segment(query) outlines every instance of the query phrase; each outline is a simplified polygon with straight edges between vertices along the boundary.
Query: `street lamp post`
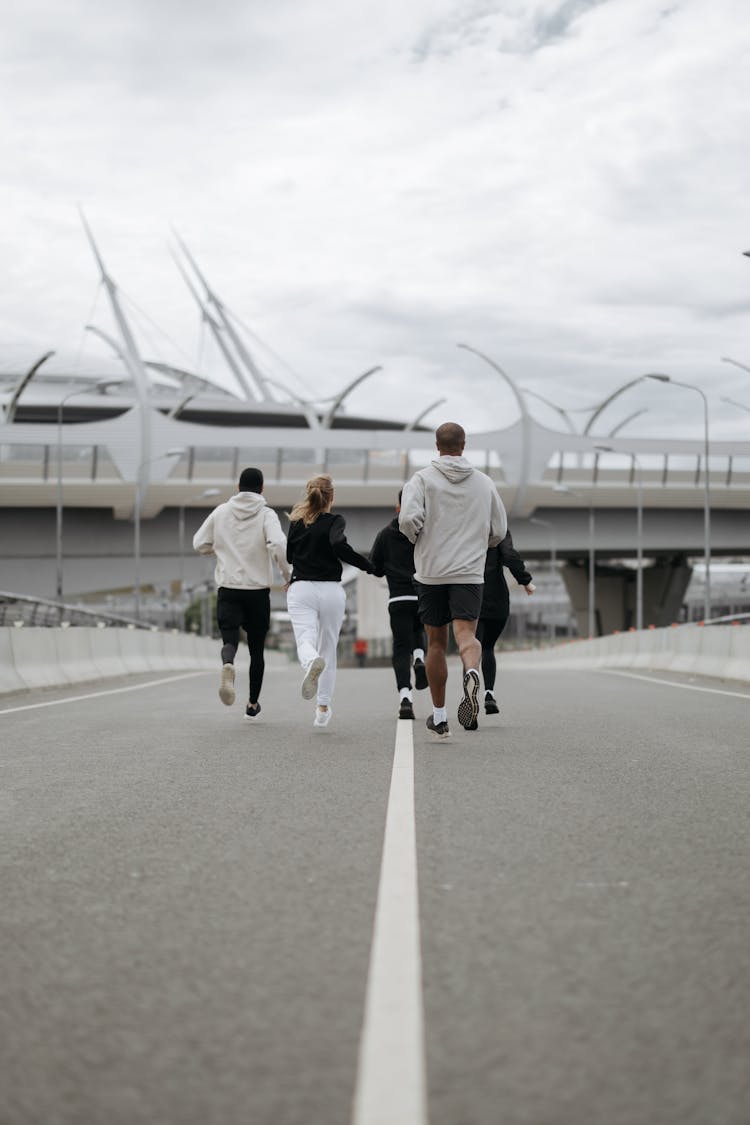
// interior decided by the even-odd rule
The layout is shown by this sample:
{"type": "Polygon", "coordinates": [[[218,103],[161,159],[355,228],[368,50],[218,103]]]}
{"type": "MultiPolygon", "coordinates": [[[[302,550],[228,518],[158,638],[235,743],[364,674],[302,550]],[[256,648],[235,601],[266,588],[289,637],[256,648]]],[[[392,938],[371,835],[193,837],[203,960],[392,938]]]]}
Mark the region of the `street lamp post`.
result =
{"type": "Polygon", "coordinates": [[[711,585],[710,572],[711,562],[710,529],[709,434],[709,421],[707,397],[701,388],[694,384],[676,380],[666,374],[652,373],[645,377],[655,380],[692,390],[700,395],[703,403],[704,421],[704,554],[705,576],[704,607],[704,620],[709,620],[711,611],[711,585]]]}
{"type": "MultiPolygon", "coordinates": [[[[588,634],[590,640],[594,637],[595,621],[595,522],[593,498],[593,493],[589,503],[589,517],[588,521],[589,529],[588,572],[588,634]]],[[[580,494],[571,489],[566,484],[558,483],[553,486],[553,491],[580,498],[580,494]]]]}
{"type": "MultiPolygon", "coordinates": [[[[63,485],[62,462],[62,430],[63,408],[66,402],[74,396],[90,392],[92,387],[79,387],[69,392],[57,404],[57,443],[56,455],[57,471],[56,494],[56,594],[57,600],[61,600],[63,596],[63,485]]],[[[104,379],[94,384],[94,388],[102,394],[110,387],[121,386],[122,380],[116,379],[104,379]]]]}
{"type": "MultiPolygon", "coordinates": [[[[181,595],[184,591],[185,542],[185,511],[191,500],[179,504],[178,511],[179,560],[180,564],[179,570],[180,590],[181,595]]],[[[217,488],[209,488],[204,490],[200,495],[192,499],[199,500],[205,498],[213,497],[219,495],[221,490],[217,488]]]]}
{"type": "MultiPolygon", "coordinates": [[[[636,552],[636,629],[640,631],[643,627],[643,485],[642,466],[636,453],[629,453],[633,472],[637,466],[638,471],[637,484],[636,552]]],[[[613,447],[600,445],[596,447],[598,452],[614,452],[613,447]]]]}
{"type": "Polygon", "coordinates": [[[167,457],[181,456],[185,452],[184,448],[169,449],[165,454],[142,461],[138,467],[135,487],[134,506],[134,616],[136,621],[140,621],[141,599],[141,584],[140,580],[141,558],[141,521],[142,499],[142,472],[147,465],[167,457]]]}
{"type": "Polygon", "coordinates": [[[529,518],[530,523],[547,529],[549,533],[550,543],[550,573],[551,577],[550,596],[550,640],[555,640],[554,604],[552,600],[557,570],[556,549],[556,539],[554,526],[551,522],[534,517],[529,518]]]}

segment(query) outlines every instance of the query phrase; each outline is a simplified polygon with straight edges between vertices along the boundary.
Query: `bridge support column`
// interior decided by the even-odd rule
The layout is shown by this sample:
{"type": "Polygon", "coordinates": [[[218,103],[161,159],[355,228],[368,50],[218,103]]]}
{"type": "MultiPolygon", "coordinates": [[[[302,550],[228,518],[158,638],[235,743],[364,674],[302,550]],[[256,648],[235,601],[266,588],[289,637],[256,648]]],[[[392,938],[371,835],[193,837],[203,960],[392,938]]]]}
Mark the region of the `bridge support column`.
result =
{"type": "MultiPolygon", "coordinates": [[[[658,559],[643,571],[643,625],[666,626],[678,620],[692,571],[683,555],[664,559],[658,559]]],[[[597,635],[609,634],[617,630],[624,631],[635,625],[636,613],[636,571],[630,568],[597,564],[595,570],[595,619],[597,635]]],[[[579,635],[588,636],[588,559],[575,559],[568,562],[562,570],[562,576],[576,616],[579,635]]]]}

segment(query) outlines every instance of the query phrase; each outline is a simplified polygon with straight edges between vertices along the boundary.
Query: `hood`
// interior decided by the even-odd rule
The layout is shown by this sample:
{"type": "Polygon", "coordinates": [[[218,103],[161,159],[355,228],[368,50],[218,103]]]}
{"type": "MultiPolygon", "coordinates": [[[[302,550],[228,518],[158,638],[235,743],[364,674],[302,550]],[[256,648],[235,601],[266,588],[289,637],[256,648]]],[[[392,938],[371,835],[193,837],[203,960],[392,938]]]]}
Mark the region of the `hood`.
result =
{"type": "Polygon", "coordinates": [[[249,519],[257,515],[260,511],[266,507],[266,502],[261,494],[252,492],[241,492],[232,496],[227,503],[227,507],[234,517],[241,520],[245,519],[249,519]]]}
{"type": "Polygon", "coordinates": [[[474,472],[474,467],[462,456],[449,456],[445,455],[433,460],[431,464],[451,482],[456,483],[464,480],[474,472]]]}

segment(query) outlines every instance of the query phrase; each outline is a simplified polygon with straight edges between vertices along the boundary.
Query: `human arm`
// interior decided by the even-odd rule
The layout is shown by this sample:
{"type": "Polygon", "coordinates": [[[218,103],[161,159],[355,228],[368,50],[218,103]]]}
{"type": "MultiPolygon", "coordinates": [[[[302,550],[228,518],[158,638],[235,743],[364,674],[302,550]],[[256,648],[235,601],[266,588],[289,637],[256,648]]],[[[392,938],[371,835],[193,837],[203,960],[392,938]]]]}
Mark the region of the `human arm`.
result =
{"type": "Polygon", "coordinates": [[[384,576],[385,570],[384,532],[381,530],[377,535],[370,553],[370,561],[373,568],[372,572],[375,576],[380,577],[384,576]]]}
{"type": "Polygon", "coordinates": [[[361,570],[373,574],[373,566],[368,558],[354,550],[348,542],[345,533],[345,522],[343,516],[337,515],[332,518],[329,533],[329,542],[337,558],[343,562],[347,562],[361,570]]]}
{"type": "Polygon", "coordinates": [[[203,555],[207,555],[214,554],[214,512],[211,512],[193,537],[193,547],[195,551],[203,555]]]}
{"type": "Polygon", "coordinates": [[[491,494],[490,531],[488,546],[491,547],[498,546],[505,537],[508,531],[508,527],[507,514],[502,500],[494,485],[490,480],[491,494]]]}
{"type": "Polygon", "coordinates": [[[282,529],[277,515],[273,509],[267,508],[264,513],[264,531],[267,550],[284,578],[285,583],[289,582],[291,575],[291,568],[287,559],[287,541],[282,529]]]}
{"type": "Polygon", "coordinates": [[[424,524],[425,516],[425,502],[424,483],[421,475],[417,472],[403,488],[399,516],[399,529],[411,543],[415,543],[424,524]]]}
{"type": "Polygon", "coordinates": [[[513,577],[519,585],[525,587],[528,594],[532,594],[535,589],[533,585],[531,573],[527,570],[524,561],[514,546],[511,533],[509,530],[498,546],[499,564],[508,568],[513,577]]]}

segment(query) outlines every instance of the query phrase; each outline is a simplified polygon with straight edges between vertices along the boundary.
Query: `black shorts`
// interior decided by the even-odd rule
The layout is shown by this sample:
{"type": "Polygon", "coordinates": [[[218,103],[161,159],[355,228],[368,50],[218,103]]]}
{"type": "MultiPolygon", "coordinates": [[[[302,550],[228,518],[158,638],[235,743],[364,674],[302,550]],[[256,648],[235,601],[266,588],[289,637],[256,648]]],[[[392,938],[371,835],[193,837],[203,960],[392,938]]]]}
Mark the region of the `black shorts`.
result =
{"type": "Polygon", "coordinates": [[[416,583],[419,603],[419,614],[423,624],[435,627],[443,626],[454,620],[478,620],[481,608],[483,584],[460,583],[439,585],[416,583]]]}
{"type": "Polygon", "coordinates": [[[238,643],[238,633],[240,628],[244,629],[248,637],[265,637],[270,627],[270,592],[268,588],[250,589],[242,589],[219,587],[217,594],[217,624],[225,642],[238,643]]]}

